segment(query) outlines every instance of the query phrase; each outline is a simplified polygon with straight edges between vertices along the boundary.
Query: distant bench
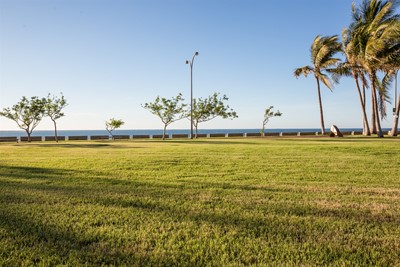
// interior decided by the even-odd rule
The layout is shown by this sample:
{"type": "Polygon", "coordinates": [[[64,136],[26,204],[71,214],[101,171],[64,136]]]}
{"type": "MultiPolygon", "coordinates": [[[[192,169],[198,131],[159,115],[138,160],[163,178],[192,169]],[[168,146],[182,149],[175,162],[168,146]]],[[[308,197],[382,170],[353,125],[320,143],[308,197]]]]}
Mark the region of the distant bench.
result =
{"type": "Polygon", "coordinates": [[[0,142],[18,142],[18,138],[16,137],[0,137],[0,142]]]}

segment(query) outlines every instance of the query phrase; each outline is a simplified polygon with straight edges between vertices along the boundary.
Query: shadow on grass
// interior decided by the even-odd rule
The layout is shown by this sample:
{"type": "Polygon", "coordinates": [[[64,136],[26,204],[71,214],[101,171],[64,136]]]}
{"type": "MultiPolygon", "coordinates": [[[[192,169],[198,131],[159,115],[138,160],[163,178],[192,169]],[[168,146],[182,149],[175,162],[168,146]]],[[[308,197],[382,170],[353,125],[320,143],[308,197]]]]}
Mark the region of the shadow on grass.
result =
{"type": "MultiPolygon", "coordinates": [[[[32,254],[28,254],[29,259],[24,259],[23,255],[18,258],[19,262],[11,262],[10,266],[14,264],[29,265],[39,265],[48,266],[63,265],[69,261],[76,265],[104,266],[111,265],[127,264],[133,266],[144,264],[151,262],[161,262],[161,258],[157,260],[157,255],[148,253],[137,253],[137,251],[124,249],[116,250],[116,246],[114,241],[110,241],[106,233],[99,233],[95,231],[85,232],[73,232],[66,227],[62,228],[51,222],[44,223],[36,218],[25,215],[15,210],[14,211],[1,209],[0,216],[0,226],[4,229],[16,236],[23,237],[22,240],[13,240],[7,244],[13,250],[21,245],[30,247],[32,254]]],[[[162,262],[168,263],[168,259],[163,259],[162,262]]],[[[132,244],[126,243],[126,247],[132,244]]]]}
{"type": "MultiPolygon", "coordinates": [[[[104,148],[117,149],[129,149],[144,148],[144,147],[128,145],[122,145],[118,143],[114,143],[113,141],[109,141],[109,143],[104,143],[100,141],[83,141],[83,143],[76,142],[70,143],[33,143],[29,145],[31,145],[44,148],[67,148],[65,149],[72,148],[85,148],[100,149],[104,148]]],[[[130,144],[127,142],[125,142],[125,144],[130,144]]]]}
{"type": "Polygon", "coordinates": [[[151,140],[142,140],[137,142],[141,142],[153,143],[170,144],[178,144],[199,145],[210,145],[214,144],[219,145],[233,145],[231,146],[238,145],[259,145],[263,143],[257,142],[253,142],[257,140],[258,139],[246,139],[236,138],[225,139],[225,141],[223,138],[219,139],[220,138],[208,139],[204,138],[201,138],[197,139],[192,139],[194,140],[186,139],[180,139],[172,140],[174,139],[158,140],[155,139],[151,140]]]}
{"type": "MultiPolygon", "coordinates": [[[[225,195],[218,196],[219,192],[214,192],[215,198],[208,199],[208,203],[187,197],[202,193],[209,189],[218,189],[227,194],[224,190],[232,190],[240,196],[240,191],[259,190],[270,193],[291,193],[288,189],[262,188],[225,183],[193,182],[174,184],[129,180],[121,180],[106,173],[87,171],[44,168],[0,166],[0,191],[8,193],[0,198],[0,226],[20,236],[25,236],[38,253],[37,258],[31,259],[33,264],[39,264],[41,259],[57,255],[52,265],[63,264],[74,254],[81,264],[142,264],[146,263],[173,265],[177,259],[157,258],[156,245],[143,254],[122,248],[129,246],[127,239],[121,243],[107,243],[110,232],[101,233],[94,231],[93,226],[88,226],[80,232],[70,230],[68,225],[61,227],[51,222],[45,223],[34,217],[35,212],[26,214],[17,209],[9,209],[6,204],[12,204],[13,198],[18,200],[18,204],[24,204],[24,199],[20,197],[18,189],[23,189],[27,191],[39,190],[46,194],[56,194],[60,202],[74,198],[80,199],[81,203],[107,207],[142,210],[150,219],[152,214],[162,215],[155,218],[167,218],[175,222],[192,221],[196,225],[209,224],[226,231],[237,230],[241,236],[252,238],[269,238],[300,245],[312,239],[314,235],[322,234],[326,230],[317,228],[304,228],[311,218],[329,218],[335,221],[341,220],[367,224],[389,223],[395,225],[400,224],[400,218],[395,216],[369,213],[359,209],[308,206],[282,200],[280,206],[271,201],[271,205],[253,207],[262,211],[261,213],[246,213],[248,207],[236,203],[233,208],[229,203],[220,201],[225,195]],[[32,183],[21,181],[9,181],[4,177],[31,179],[37,179],[39,183],[32,183]],[[97,247],[100,243],[104,244],[102,248],[97,247]],[[197,209],[192,208],[200,204],[197,209]]],[[[31,197],[26,203],[35,202],[35,198],[31,197]]],[[[71,207],[71,213],[77,212],[71,207]]]]}
{"type": "MultiPolygon", "coordinates": [[[[50,191],[62,195],[79,197],[98,204],[119,206],[126,207],[138,207],[147,208],[159,211],[169,210],[170,208],[158,202],[165,198],[166,202],[173,202],[176,200],[186,201],[186,197],[191,196],[211,190],[214,195],[241,195],[241,192],[258,191],[262,194],[268,195],[279,194],[289,195],[295,193],[306,194],[307,190],[288,188],[268,186],[246,185],[224,182],[219,183],[215,182],[189,181],[180,182],[178,179],[175,183],[151,182],[122,179],[112,176],[108,173],[80,170],[79,171],[73,170],[29,167],[18,167],[0,166],[0,177],[10,177],[15,179],[34,180],[38,182],[32,183],[21,181],[7,181],[7,178],[0,179],[0,184],[3,188],[8,187],[9,189],[18,188],[33,190],[50,191]],[[155,200],[152,205],[141,205],[138,201],[139,197],[144,197],[155,200]],[[118,197],[123,197],[134,198],[131,202],[118,197]],[[158,205],[153,205],[156,201],[158,205]],[[112,197],[103,197],[108,195],[112,197]]],[[[279,209],[283,214],[301,216],[322,216],[331,217],[337,219],[349,219],[378,222],[382,219],[386,222],[391,222],[395,221],[400,224],[400,218],[394,218],[388,217],[382,218],[380,214],[367,214],[363,211],[355,209],[339,208],[341,209],[319,208],[305,209],[301,208],[297,205],[288,205],[283,209],[279,209]]],[[[189,199],[193,202],[193,197],[189,199]]]]}

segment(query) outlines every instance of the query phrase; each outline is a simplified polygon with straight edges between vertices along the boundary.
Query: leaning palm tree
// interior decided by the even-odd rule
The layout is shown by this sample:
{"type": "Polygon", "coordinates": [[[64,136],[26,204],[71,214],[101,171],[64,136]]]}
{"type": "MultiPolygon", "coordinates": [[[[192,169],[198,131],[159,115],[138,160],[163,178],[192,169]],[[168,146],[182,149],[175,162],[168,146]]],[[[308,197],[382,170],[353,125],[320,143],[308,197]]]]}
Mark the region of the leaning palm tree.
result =
{"type": "MultiPolygon", "coordinates": [[[[398,134],[398,127],[400,111],[400,93],[398,96],[398,100],[394,102],[396,103],[396,105],[394,109],[394,118],[392,130],[390,131],[390,135],[393,136],[397,136],[398,134]]],[[[395,92],[397,92],[397,81],[398,69],[396,69],[395,72],[395,88],[396,88],[395,92]]],[[[397,96],[397,95],[394,95],[395,99],[397,96]]]]}
{"type": "MultiPolygon", "coordinates": [[[[378,98],[385,100],[385,94],[384,88],[379,81],[377,73],[381,71],[386,71],[388,67],[394,65],[398,62],[399,52],[399,41],[400,31],[398,15],[395,14],[396,9],[396,5],[394,1],[374,0],[364,0],[358,8],[353,8],[353,24],[356,31],[356,37],[359,41],[356,50],[356,60],[363,68],[367,73],[370,81],[373,113],[373,119],[371,123],[376,130],[378,137],[383,137],[383,134],[380,123],[378,98]]],[[[381,113],[381,116],[385,114],[381,113]]]]}
{"type": "Polygon", "coordinates": [[[361,106],[363,118],[363,135],[370,136],[371,132],[369,127],[366,109],[365,88],[368,88],[365,71],[362,67],[357,60],[358,48],[360,44],[360,41],[357,37],[358,32],[357,31],[356,24],[352,23],[349,27],[344,29],[342,32],[342,44],[343,52],[346,57],[346,62],[342,63],[339,67],[334,70],[334,75],[339,76],[352,76],[355,82],[361,106]],[[363,91],[361,91],[360,82],[361,80],[363,91]]]}
{"type": "Polygon", "coordinates": [[[320,114],[321,132],[325,135],[325,129],[323,111],[321,95],[320,84],[320,80],[324,83],[326,87],[332,91],[332,85],[331,81],[326,72],[328,69],[333,67],[340,63],[340,59],[332,57],[338,52],[341,51],[341,45],[339,41],[337,35],[331,36],[322,36],[318,35],[314,40],[312,44],[310,49],[311,55],[312,66],[306,66],[295,69],[294,74],[296,78],[303,74],[306,78],[310,73],[313,73],[316,80],[317,85],[320,114]]]}

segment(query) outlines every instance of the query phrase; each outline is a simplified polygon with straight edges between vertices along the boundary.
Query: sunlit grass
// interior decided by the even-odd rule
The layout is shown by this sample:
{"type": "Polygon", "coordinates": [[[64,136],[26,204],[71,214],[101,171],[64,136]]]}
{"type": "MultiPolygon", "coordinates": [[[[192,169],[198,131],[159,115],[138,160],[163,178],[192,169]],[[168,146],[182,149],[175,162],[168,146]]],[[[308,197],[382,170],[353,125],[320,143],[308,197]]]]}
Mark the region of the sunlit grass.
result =
{"type": "Polygon", "coordinates": [[[400,264],[400,139],[378,139],[362,138],[330,139],[325,138],[303,139],[240,139],[143,141],[34,143],[30,144],[0,144],[0,266],[61,265],[168,265],[191,266],[291,265],[346,265],[395,266],[400,264]]]}

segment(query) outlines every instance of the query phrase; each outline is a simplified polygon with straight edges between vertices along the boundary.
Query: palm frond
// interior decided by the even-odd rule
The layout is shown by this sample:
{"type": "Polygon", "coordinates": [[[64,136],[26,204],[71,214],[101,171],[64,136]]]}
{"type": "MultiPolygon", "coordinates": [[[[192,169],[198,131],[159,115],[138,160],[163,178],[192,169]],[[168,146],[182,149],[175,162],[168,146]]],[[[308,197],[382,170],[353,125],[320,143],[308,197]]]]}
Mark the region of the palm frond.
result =
{"type": "Polygon", "coordinates": [[[314,72],[314,68],[313,68],[310,66],[303,66],[305,67],[296,68],[294,72],[294,76],[297,78],[301,75],[305,76],[306,78],[310,73],[314,72]]]}
{"type": "Polygon", "coordinates": [[[352,71],[351,64],[347,63],[349,62],[345,62],[338,65],[338,66],[334,68],[329,68],[325,70],[330,74],[331,74],[331,77],[334,82],[334,83],[338,84],[340,80],[341,77],[352,77],[352,71]]]}
{"type": "Polygon", "coordinates": [[[329,78],[326,74],[320,73],[318,73],[317,78],[322,81],[327,88],[331,91],[333,90],[333,86],[329,78]]]}

